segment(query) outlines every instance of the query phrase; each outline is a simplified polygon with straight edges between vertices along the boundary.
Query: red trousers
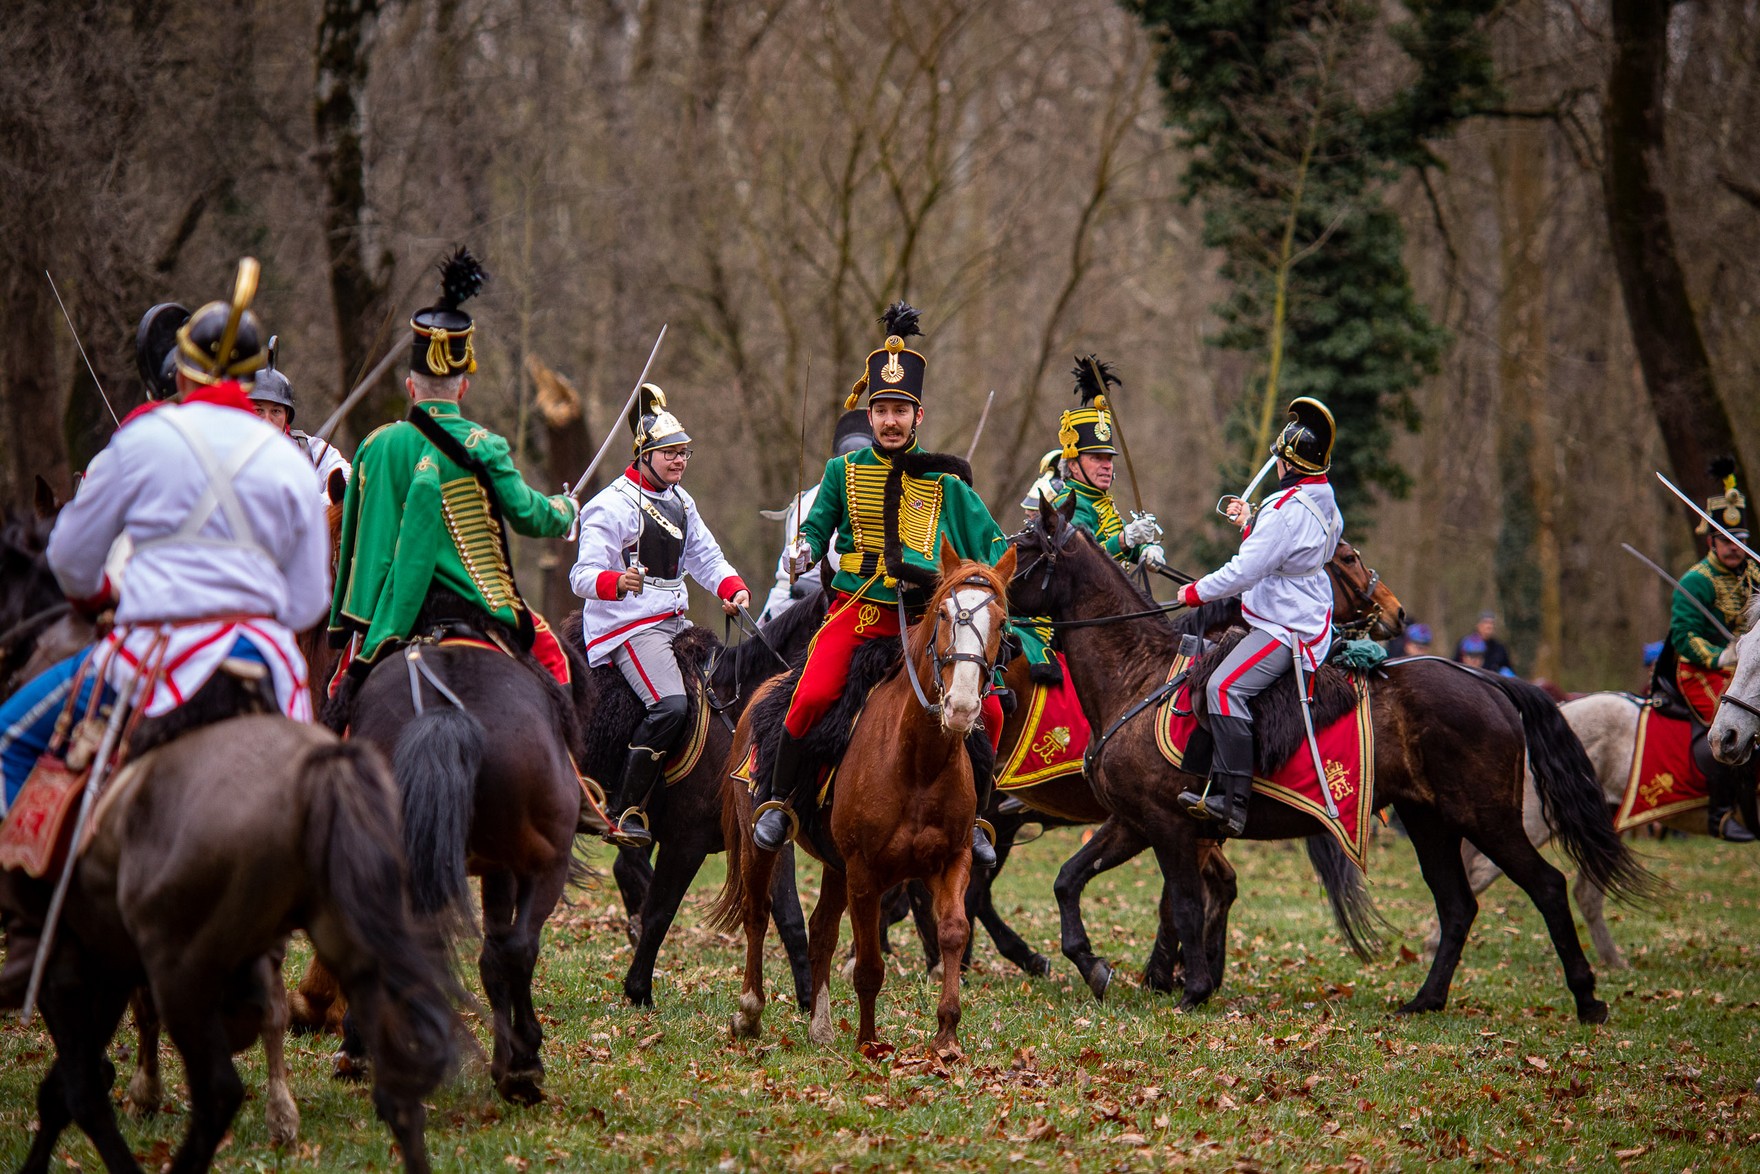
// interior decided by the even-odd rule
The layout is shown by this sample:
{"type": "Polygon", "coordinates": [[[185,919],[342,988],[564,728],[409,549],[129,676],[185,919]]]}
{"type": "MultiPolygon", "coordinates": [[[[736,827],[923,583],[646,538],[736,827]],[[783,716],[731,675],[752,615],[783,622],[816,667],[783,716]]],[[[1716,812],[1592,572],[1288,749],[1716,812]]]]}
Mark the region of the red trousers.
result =
{"type": "MultiPolygon", "coordinates": [[[[851,659],[862,643],[880,637],[900,635],[897,607],[839,594],[834,600],[826,618],[809,646],[807,658],[783,725],[796,738],[804,737],[841,697],[847,684],[851,659]]],[[[986,694],[981,703],[982,723],[994,751],[999,744],[1003,720],[1001,705],[994,694],[986,694]]],[[[925,690],[934,690],[933,682],[923,681],[925,690]]]]}

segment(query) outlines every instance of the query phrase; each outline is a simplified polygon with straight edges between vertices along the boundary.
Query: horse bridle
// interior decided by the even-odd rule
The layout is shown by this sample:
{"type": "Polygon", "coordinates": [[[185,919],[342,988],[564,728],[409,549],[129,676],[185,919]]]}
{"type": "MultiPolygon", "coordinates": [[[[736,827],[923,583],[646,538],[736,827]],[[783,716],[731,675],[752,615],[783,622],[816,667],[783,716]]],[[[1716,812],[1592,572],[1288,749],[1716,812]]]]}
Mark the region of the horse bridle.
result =
{"type": "Polygon", "coordinates": [[[1719,695],[1718,701],[1719,705],[1727,703],[1760,720],[1760,708],[1753,704],[1733,695],[1727,691],[1719,695]]]}
{"type": "MultiPolygon", "coordinates": [[[[904,657],[905,671],[917,700],[930,715],[939,718],[942,712],[943,676],[946,668],[963,662],[977,665],[984,685],[983,695],[988,695],[996,665],[982,653],[966,653],[955,650],[943,658],[938,649],[939,628],[945,614],[945,608],[936,608],[926,642],[934,676],[937,701],[931,703],[918,678],[907,646],[904,657]]],[[[955,604],[951,624],[956,641],[958,632],[962,627],[977,634],[976,618],[1000,598],[1000,594],[984,576],[974,573],[959,582],[946,598],[955,604]],[[976,605],[969,608],[960,606],[956,593],[965,588],[981,588],[985,597],[976,605]]],[[[901,635],[909,630],[901,590],[898,602],[901,635]]]]}
{"type": "MultiPolygon", "coordinates": [[[[1362,616],[1348,623],[1338,623],[1339,630],[1349,636],[1359,636],[1368,634],[1375,625],[1384,619],[1384,612],[1381,604],[1375,600],[1375,593],[1381,581],[1377,570],[1364,564],[1369,574],[1367,585],[1360,588],[1346,577],[1341,569],[1336,574],[1356,603],[1367,609],[1362,616]]],[[[1330,569],[1338,559],[1336,555],[1325,565],[1330,569]]]]}

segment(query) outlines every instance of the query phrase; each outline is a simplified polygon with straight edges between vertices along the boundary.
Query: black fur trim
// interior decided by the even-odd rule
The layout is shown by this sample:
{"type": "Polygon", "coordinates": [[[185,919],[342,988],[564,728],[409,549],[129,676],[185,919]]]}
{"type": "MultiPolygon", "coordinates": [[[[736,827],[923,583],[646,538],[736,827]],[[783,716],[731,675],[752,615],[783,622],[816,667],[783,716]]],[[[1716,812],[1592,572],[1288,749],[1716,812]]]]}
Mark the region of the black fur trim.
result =
{"type": "Polygon", "coordinates": [[[185,703],[158,717],[142,719],[129,743],[131,756],[137,757],[192,731],[242,715],[278,712],[278,708],[267,694],[271,687],[266,677],[260,682],[246,681],[219,669],[185,703]]]}
{"type": "MultiPolygon", "coordinates": [[[[1255,747],[1256,771],[1266,777],[1304,748],[1306,737],[1293,671],[1280,678],[1251,701],[1255,747]]],[[[1312,675],[1314,690],[1312,717],[1316,733],[1350,713],[1358,703],[1356,688],[1348,671],[1324,664],[1312,675]]],[[[1191,668],[1189,683],[1194,713],[1202,719],[1207,716],[1206,686],[1210,676],[1247,633],[1237,632],[1225,636],[1214,649],[1200,657],[1191,668]]]]}
{"type": "Polygon", "coordinates": [[[911,566],[904,561],[899,533],[899,518],[902,507],[903,477],[908,476],[918,479],[949,475],[956,476],[970,486],[973,481],[972,470],[968,462],[957,456],[917,450],[892,457],[884,488],[884,562],[888,575],[902,584],[906,583],[932,592],[940,579],[938,573],[911,566]]]}
{"type": "Polygon", "coordinates": [[[1064,675],[1060,664],[1055,658],[1043,663],[1029,663],[1029,676],[1031,681],[1037,684],[1055,687],[1063,682],[1064,675]]]}

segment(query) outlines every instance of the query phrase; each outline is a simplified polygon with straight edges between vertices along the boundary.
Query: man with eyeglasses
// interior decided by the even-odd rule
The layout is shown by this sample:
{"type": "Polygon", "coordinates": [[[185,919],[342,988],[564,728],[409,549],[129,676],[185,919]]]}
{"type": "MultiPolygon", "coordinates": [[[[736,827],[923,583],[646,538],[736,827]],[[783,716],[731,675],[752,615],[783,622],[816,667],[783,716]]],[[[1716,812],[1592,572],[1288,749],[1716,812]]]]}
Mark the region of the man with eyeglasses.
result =
{"type": "Polygon", "coordinates": [[[644,809],[670,755],[685,736],[688,702],[682,674],[671,645],[688,628],[686,575],[715,592],[728,616],[749,605],[750,594],[680,483],[692,454],[691,438],[669,410],[661,388],[644,383],[630,414],[634,458],[622,477],[593,497],[581,512],[578,558],[570,574],[571,588],[583,601],[583,637],[590,665],[615,664],[646,707],[645,718],[632,735],[621,777],[611,788],[606,805],[614,820],[605,838],[624,846],[644,847],[651,842],[644,809]]]}

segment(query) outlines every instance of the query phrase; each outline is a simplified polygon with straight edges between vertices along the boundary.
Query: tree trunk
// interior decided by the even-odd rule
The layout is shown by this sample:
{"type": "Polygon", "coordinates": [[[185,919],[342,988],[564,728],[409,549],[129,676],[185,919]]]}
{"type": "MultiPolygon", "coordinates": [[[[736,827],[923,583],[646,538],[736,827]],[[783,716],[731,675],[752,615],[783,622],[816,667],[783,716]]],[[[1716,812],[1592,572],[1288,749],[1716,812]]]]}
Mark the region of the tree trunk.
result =
{"type": "Polygon", "coordinates": [[[4,439],[10,481],[6,486],[6,505],[28,507],[33,498],[34,477],[40,473],[63,500],[71,493],[71,479],[61,420],[62,383],[57,377],[57,351],[66,330],[43,275],[42,241],[28,237],[14,243],[21,259],[13,272],[7,301],[9,334],[0,371],[0,434],[4,439]]]}
{"type": "Polygon", "coordinates": [[[1676,482],[1693,495],[1709,487],[1705,472],[1711,459],[1724,454],[1739,455],[1728,413],[1717,395],[1710,363],[1677,256],[1666,195],[1658,173],[1667,166],[1664,91],[1668,61],[1667,34],[1673,0],[1612,0],[1610,11],[1614,50],[1604,105],[1604,159],[1602,177],[1611,242],[1633,341],[1676,482]]]}

